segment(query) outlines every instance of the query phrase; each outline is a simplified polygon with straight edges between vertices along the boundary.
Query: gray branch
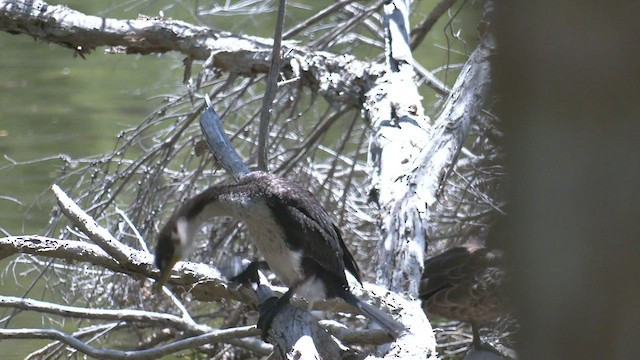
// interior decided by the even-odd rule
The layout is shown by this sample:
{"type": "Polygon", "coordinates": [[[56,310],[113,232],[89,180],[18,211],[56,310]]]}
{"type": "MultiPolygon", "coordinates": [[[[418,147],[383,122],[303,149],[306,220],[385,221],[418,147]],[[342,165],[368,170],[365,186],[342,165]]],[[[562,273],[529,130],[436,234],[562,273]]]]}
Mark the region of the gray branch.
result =
{"type": "Polygon", "coordinates": [[[489,91],[492,84],[490,56],[495,53],[495,42],[491,32],[487,32],[482,38],[479,45],[471,55],[463,67],[454,85],[453,90],[442,111],[436,120],[427,146],[421,150],[421,154],[416,160],[413,180],[420,192],[423,201],[429,206],[433,205],[437,200],[443,186],[456,163],[464,142],[468,135],[473,121],[482,115],[483,107],[488,101],[490,96],[489,91]]]}
{"type": "Polygon", "coordinates": [[[46,256],[46,257],[74,261],[84,261],[116,271],[124,273],[124,269],[99,246],[80,241],[64,240],[35,235],[26,235],[24,236],[15,236],[0,238],[0,259],[4,258],[17,253],[21,253],[46,256]]]}
{"type": "MultiPolygon", "coordinates": [[[[19,253],[42,256],[76,262],[87,262],[110,270],[114,272],[126,274],[141,278],[156,278],[160,275],[153,265],[153,255],[124,246],[141,261],[140,266],[134,268],[124,266],[114,259],[99,246],[82,241],[56,239],[35,235],[17,236],[0,238],[0,254],[7,256],[19,253]]],[[[217,269],[207,265],[188,262],[179,262],[174,270],[175,274],[170,281],[174,285],[189,289],[191,293],[197,300],[208,301],[223,298],[233,299],[250,303],[255,303],[255,298],[240,290],[235,290],[227,285],[217,269]]]]}
{"type": "MultiPolygon", "coordinates": [[[[370,156],[374,168],[370,198],[379,205],[379,228],[382,243],[379,247],[377,282],[400,294],[405,294],[410,298],[417,298],[419,283],[422,273],[426,242],[428,209],[420,194],[425,190],[416,186],[414,175],[423,150],[433,140],[429,120],[424,114],[419,93],[413,78],[413,60],[409,40],[409,1],[394,0],[386,3],[384,8],[385,36],[387,66],[386,73],[366,95],[365,114],[372,124],[373,132],[371,137],[370,156]]],[[[416,358],[435,358],[435,337],[418,301],[412,301],[402,309],[401,320],[411,330],[411,334],[394,343],[388,356],[401,355],[416,358]]]]}
{"type": "Polygon", "coordinates": [[[87,319],[114,320],[134,322],[136,321],[154,324],[171,326],[175,328],[193,333],[203,334],[214,330],[210,326],[194,324],[179,317],[174,315],[139,310],[123,309],[98,309],[61,305],[43,301],[9,296],[0,296],[0,308],[13,308],[68,317],[81,318],[87,319]]]}
{"type": "Polygon", "coordinates": [[[201,115],[200,123],[201,129],[205,137],[208,146],[219,163],[223,166],[227,173],[233,176],[237,180],[250,173],[251,171],[231,144],[224,130],[221,120],[219,116],[212,106],[209,104],[201,115]]]}
{"type": "MultiPolygon", "coordinates": [[[[316,318],[307,310],[287,304],[278,312],[274,318],[267,336],[274,347],[274,352],[271,358],[276,359],[341,359],[346,350],[341,348],[328,332],[320,326],[316,318]]],[[[275,296],[275,295],[269,287],[263,285],[259,285],[256,292],[259,300],[261,303],[275,296]]]]}
{"type": "MultiPolygon", "coordinates": [[[[111,47],[110,51],[131,54],[163,53],[173,51],[184,54],[191,61],[195,60],[204,61],[206,65],[233,74],[251,77],[268,73],[273,40],[257,37],[236,35],[180,21],[161,18],[140,17],[134,20],[113,19],[87,15],[60,5],[50,5],[44,1],[10,0],[0,0],[0,30],[15,34],[25,34],[44,41],[72,49],[80,56],[84,57],[99,47],[111,47]]],[[[301,47],[290,41],[283,41],[282,46],[282,72],[287,79],[294,79],[324,95],[329,101],[360,108],[365,91],[380,73],[381,68],[359,61],[348,55],[337,55],[320,51],[313,52],[301,47]]]]}
{"type": "MultiPolygon", "coordinates": [[[[374,167],[371,195],[380,208],[379,227],[383,243],[380,248],[377,278],[379,283],[386,285],[392,290],[416,296],[421,275],[426,245],[427,223],[430,217],[429,206],[437,201],[439,191],[456,162],[461,149],[475,118],[481,115],[491,82],[489,58],[493,49],[493,42],[489,35],[484,36],[479,47],[471,56],[465,65],[440,116],[436,120],[433,127],[429,126],[426,118],[423,114],[419,96],[408,67],[413,61],[410,56],[407,28],[408,1],[395,0],[385,5],[385,19],[387,35],[387,74],[377,80],[376,86],[366,94],[365,114],[370,119],[374,131],[371,138],[370,157],[374,167]]],[[[423,353],[433,354],[433,350],[424,339],[430,339],[431,347],[435,344],[433,334],[425,333],[421,344],[423,353]]],[[[421,317],[417,308],[414,316],[421,317]]]]}
{"type": "Polygon", "coordinates": [[[96,348],[68,334],[58,330],[52,329],[0,329],[0,339],[49,339],[58,341],[66,344],[92,357],[100,359],[157,359],[163,356],[180,351],[219,342],[256,335],[256,329],[252,326],[239,328],[218,330],[174,342],[166,345],[160,346],[145,350],[136,350],[128,351],[124,350],[102,349],[96,348]]]}

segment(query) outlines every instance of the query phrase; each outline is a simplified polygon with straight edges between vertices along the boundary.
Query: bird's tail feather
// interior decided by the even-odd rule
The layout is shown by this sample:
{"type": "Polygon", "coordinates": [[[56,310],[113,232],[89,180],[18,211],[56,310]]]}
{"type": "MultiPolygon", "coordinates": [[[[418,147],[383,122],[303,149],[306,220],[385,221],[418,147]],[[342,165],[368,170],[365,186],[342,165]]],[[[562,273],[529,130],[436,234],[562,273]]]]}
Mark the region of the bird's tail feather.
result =
{"type": "Polygon", "coordinates": [[[344,295],[344,300],[350,304],[356,307],[367,317],[375,321],[384,329],[396,338],[406,330],[406,329],[401,323],[393,319],[391,316],[380,309],[361,300],[350,293],[344,295]]]}

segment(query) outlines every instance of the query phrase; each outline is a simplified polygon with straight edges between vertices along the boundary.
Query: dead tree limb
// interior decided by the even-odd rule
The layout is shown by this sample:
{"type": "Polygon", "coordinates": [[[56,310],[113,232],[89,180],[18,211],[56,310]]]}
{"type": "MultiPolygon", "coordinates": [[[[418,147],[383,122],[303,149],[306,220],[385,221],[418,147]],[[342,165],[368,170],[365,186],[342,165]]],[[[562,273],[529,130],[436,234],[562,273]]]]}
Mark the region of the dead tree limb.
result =
{"type": "Polygon", "coordinates": [[[455,163],[471,127],[472,121],[481,114],[483,106],[487,100],[491,83],[489,58],[494,48],[490,34],[484,36],[482,42],[466,63],[443,110],[432,127],[423,113],[419,95],[412,78],[411,65],[413,61],[408,40],[408,2],[393,1],[385,5],[385,17],[387,33],[387,58],[388,68],[384,77],[379,78],[374,88],[368,92],[365,107],[365,114],[371,121],[374,132],[371,138],[370,158],[374,166],[374,174],[371,197],[380,208],[379,227],[383,243],[380,247],[377,280],[393,290],[415,296],[421,274],[427,239],[427,223],[431,216],[429,207],[436,202],[439,191],[455,163]]]}
{"type": "MultiPolygon", "coordinates": [[[[420,98],[407,70],[407,50],[397,45],[388,49],[390,68],[385,76],[378,79],[376,86],[367,95],[365,111],[374,128],[371,144],[370,157],[375,167],[371,193],[372,198],[380,208],[380,228],[385,245],[380,247],[381,253],[379,261],[378,280],[389,285],[391,289],[415,294],[422,269],[422,259],[426,238],[426,221],[429,217],[429,207],[437,201],[439,191],[456,162],[474,119],[482,115],[483,105],[488,101],[491,83],[490,58],[495,48],[492,35],[488,32],[466,63],[442,112],[431,127],[421,109],[420,98]],[[390,269],[403,269],[393,274],[390,269]],[[400,265],[388,266],[396,263],[400,265]]],[[[389,27],[391,39],[401,43],[407,37],[401,34],[393,35],[398,26],[389,27]]],[[[395,13],[391,13],[389,19],[394,19],[395,13]]]]}
{"type": "MultiPolygon", "coordinates": [[[[236,35],[171,19],[142,17],[134,20],[113,19],[87,15],[60,5],[52,6],[43,1],[11,0],[0,0],[0,30],[15,34],[25,34],[44,41],[72,49],[80,56],[84,57],[99,47],[110,47],[110,51],[115,53],[138,54],[164,53],[172,51],[182,53],[191,61],[196,60],[205,61],[204,66],[214,68],[233,74],[250,77],[268,72],[270,65],[270,56],[273,43],[272,39],[236,35]]],[[[380,68],[358,60],[349,55],[334,55],[327,52],[307,50],[290,41],[283,41],[282,72],[288,80],[298,81],[325,96],[328,101],[359,108],[365,91],[379,74],[380,68]]]]}
{"type": "Polygon", "coordinates": [[[490,98],[490,89],[492,84],[491,67],[490,60],[495,51],[495,43],[492,33],[487,32],[482,38],[480,43],[465,64],[441,113],[435,121],[431,135],[426,147],[422,149],[420,154],[416,161],[416,167],[413,172],[414,176],[412,180],[417,188],[421,190],[421,200],[425,202],[427,206],[433,205],[437,200],[447,179],[456,163],[464,142],[468,135],[474,120],[483,115],[483,108],[490,98]]]}
{"type": "MultiPolygon", "coordinates": [[[[400,211],[395,201],[413,188],[402,179],[408,179],[411,169],[408,165],[416,158],[427,137],[428,124],[413,77],[413,59],[409,45],[409,29],[408,14],[410,1],[390,1],[384,5],[387,67],[385,76],[379,78],[374,88],[368,92],[364,110],[372,125],[373,133],[371,138],[370,157],[374,167],[371,198],[380,207],[379,228],[381,235],[377,272],[377,282],[395,292],[415,298],[422,269],[422,262],[425,246],[423,215],[418,212],[408,214],[400,211]],[[399,218],[400,226],[393,220],[399,218]],[[406,226],[405,221],[414,221],[406,226]]],[[[413,301],[411,305],[404,308],[400,319],[412,332],[392,345],[388,357],[399,356],[429,358],[435,357],[435,337],[418,301],[413,301]]]]}
{"type": "Polygon", "coordinates": [[[166,345],[160,346],[145,350],[134,350],[128,351],[124,350],[104,349],[100,349],[92,346],[64,332],[53,329],[0,329],[0,339],[49,339],[58,341],[66,344],[92,357],[100,359],[156,359],[176,352],[226,340],[246,336],[251,336],[255,335],[255,329],[252,327],[245,327],[240,329],[226,329],[218,330],[201,335],[180,340],[166,345]]]}
{"type": "Polygon", "coordinates": [[[30,299],[7,296],[0,296],[0,308],[13,308],[63,316],[87,319],[95,319],[115,321],[143,322],[169,325],[190,332],[200,334],[215,330],[205,325],[194,325],[177,316],[163,313],[128,309],[100,309],[61,305],[34,299],[30,299]]]}

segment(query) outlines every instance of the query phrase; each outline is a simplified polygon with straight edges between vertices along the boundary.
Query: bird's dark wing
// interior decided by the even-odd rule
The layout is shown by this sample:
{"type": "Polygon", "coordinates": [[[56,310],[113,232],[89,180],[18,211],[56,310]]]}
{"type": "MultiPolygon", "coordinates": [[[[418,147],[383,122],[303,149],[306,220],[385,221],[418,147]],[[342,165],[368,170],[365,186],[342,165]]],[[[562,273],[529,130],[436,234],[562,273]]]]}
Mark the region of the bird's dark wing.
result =
{"type": "Polygon", "coordinates": [[[284,228],[289,244],[293,250],[299,249],[303,251],[305,257],[312,259],[319,265],[345,281],[344,272],[345,268],[351,272],[360,281],[359,269],[343,241],[339,230],[322,206],[309,191],[297,184],[281,178],[269,177],[270,186],[265,187],[267,202],[273,211],[276,218],[284,228]]]}
{"type": "Polygon", "coordinates": [[[473,250],[463,247],[455,247],[426,260],[422,278],[422,293],[431,293],[435,291],[446,287],[455,286],[459,283],[468,279],[482,269],[494,267],[502,268],[502,251],[483,248],[473,250]]]}
{"type": "Polygon", "coordinates": [[[502,255],[500,251],[483,248],[473,251],[463,247],[451,249],[439,255],[425,261],[425,268],[420,286],[420,296],[427,311],[431,313],[459,320],[482,323],[496,317],[504,311],[505,296],[502,292],[504,273],[502,266],[502,255]]]}
{"type": "Polygon", "coordinates": [[[467,266],[466,266],[470,253],[467,248],[457,247],[449,250],[439,255],[430,258],[425,261],[423,273],[420,286],[420,298],[426,299],[443,290],[454,286],[458,283],[466,278],[467,266]]]}
{"type": "Polygon", "coordinates": [[[338,227],[334,225],[334,229],[339,238],[339,241],[343,249],[343,256],[345,267],[358,281],[358,282],[362,284],[362,282],[360,270],[351,253],[346,246],[342,237],[342,232],[338,227]]]}

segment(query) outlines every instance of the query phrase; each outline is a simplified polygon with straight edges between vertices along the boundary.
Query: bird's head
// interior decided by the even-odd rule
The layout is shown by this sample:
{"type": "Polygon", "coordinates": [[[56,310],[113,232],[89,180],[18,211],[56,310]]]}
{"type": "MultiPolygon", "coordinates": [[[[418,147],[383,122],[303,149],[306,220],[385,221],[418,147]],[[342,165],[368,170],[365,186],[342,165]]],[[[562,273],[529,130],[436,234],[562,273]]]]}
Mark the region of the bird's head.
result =
{"type": "Polygon", "coordinates": [[[186,219],[180,218],[177,220],[171,220],[163,227],[158,236],[158,241],[155,253],[155,264],[160,271],[160,277],[154,286],[156,290],[160,290],[168,280],[175,264],[181,259],[185,246],[187,233],[186,228],[188,226],[186,219]]]}

